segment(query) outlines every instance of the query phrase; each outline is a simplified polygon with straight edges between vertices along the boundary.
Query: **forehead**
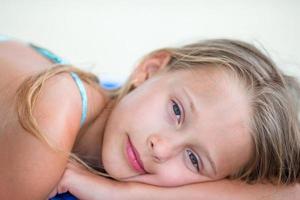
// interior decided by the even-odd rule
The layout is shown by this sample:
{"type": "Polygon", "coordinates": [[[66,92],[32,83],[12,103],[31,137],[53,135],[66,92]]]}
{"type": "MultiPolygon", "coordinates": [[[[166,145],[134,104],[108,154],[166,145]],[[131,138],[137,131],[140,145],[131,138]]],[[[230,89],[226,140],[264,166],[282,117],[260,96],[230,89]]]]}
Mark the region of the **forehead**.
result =
{"type": "Polygon", "coordinates": [[[172,85],[178,87],[187,87],[195,95],[204,98],[208,101],[215,101],[217,96],[227,97],[227,98],[231,97],[235,97],[235,100],[238,96],[242,96],[246,97],[247,95],[243,86],[242,81],[238,80],[233,74],[233,73],[226,70],[222,67],[205,66],[203,67],[199,67],[199,69],[185,70],[180,70],[173,72],[169,74],[168,82],[172,85]]]}

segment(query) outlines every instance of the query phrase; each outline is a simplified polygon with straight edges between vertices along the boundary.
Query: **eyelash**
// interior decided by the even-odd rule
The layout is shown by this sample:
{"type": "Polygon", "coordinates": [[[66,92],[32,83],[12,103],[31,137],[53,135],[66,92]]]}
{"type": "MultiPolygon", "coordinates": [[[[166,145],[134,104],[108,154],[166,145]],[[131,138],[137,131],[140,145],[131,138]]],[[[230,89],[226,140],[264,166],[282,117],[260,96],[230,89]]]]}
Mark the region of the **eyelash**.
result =
{"type": "Polygon", "coordinates": [[[175,115],[175,117],[177,121],[177,125],[178,125],[182,124],[184,116],[184,112],[183,111],[182,106],[175,101],[174,100],[170,100],[172,101],[172,110],[175,115]],[[182,116],[178,118],[177,115],[181,115],[182,116]],[[177,107],[176,111],[175,112],[175,108],[173,107],[177,107]],[[179,113],[179,114],[177,113],[178,111],[179,113]]]}
{"type": "Polygon", "coordinates": [[[191,150],[187,149],[186,151],[190,161],[191,161],[191,162],[193,166],[197,171],[198,173],[200,170],[198,156],[195,155],[191,150]]]}

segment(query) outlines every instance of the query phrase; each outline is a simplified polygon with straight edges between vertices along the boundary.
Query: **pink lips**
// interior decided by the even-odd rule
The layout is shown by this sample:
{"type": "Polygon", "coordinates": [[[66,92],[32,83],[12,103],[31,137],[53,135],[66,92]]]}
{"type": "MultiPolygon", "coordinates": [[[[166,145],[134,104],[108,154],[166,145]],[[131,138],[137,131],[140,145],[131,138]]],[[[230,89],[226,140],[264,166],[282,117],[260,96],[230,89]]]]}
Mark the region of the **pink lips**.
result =
{"type": "Polygon", "coordinates": [[[127,157],[129,162],[133,169],[140,173],[145,174],[146,172],[143,166],[142,161],[141,161],[138,153],[134,146],[132,144],[129,137],[128,138],[128,139],[126,147],[127,157]]]}

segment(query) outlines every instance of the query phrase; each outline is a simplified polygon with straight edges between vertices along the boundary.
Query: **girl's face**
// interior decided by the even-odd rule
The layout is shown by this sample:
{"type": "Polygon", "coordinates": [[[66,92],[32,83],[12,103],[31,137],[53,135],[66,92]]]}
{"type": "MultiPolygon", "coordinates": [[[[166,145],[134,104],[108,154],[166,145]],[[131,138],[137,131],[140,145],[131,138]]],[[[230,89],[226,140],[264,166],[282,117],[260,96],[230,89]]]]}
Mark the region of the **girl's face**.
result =
{"type": "Polygon", "coordinates": [[[107,123],[102,150],[102,161],[105,168],[110,175],[116,179],[123,181],[134,181],[163,186],[176,186],[191,183],[209,181],[224,178],[234,172],[247,163],[251,157],[253,148],[249,128],[249,101],[240,84],[226,73],[207,68],[194,71],[178,71],[170,73],[161,74],[150,78],[123,98],[115,107],[107,123]]]}

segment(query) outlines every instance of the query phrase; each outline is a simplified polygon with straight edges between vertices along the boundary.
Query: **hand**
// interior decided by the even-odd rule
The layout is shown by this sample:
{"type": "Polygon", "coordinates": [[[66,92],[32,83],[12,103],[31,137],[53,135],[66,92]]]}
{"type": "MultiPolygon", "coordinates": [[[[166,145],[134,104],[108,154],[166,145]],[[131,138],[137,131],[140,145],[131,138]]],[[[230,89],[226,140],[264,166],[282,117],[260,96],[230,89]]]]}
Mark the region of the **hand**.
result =
{"type": "Polygon", "coordinates": [[[90,172],[83,166],[71,160],[68,164],[60,181],[50,194],[49,196],[50,198],[58,194],[64,193],[68,191],[78,198],[81,199],[97,200],[112,199],[122,199],[123,193],[125,190],[126,183],[123,183],[110,179],[96,175],[90,172]]]}

